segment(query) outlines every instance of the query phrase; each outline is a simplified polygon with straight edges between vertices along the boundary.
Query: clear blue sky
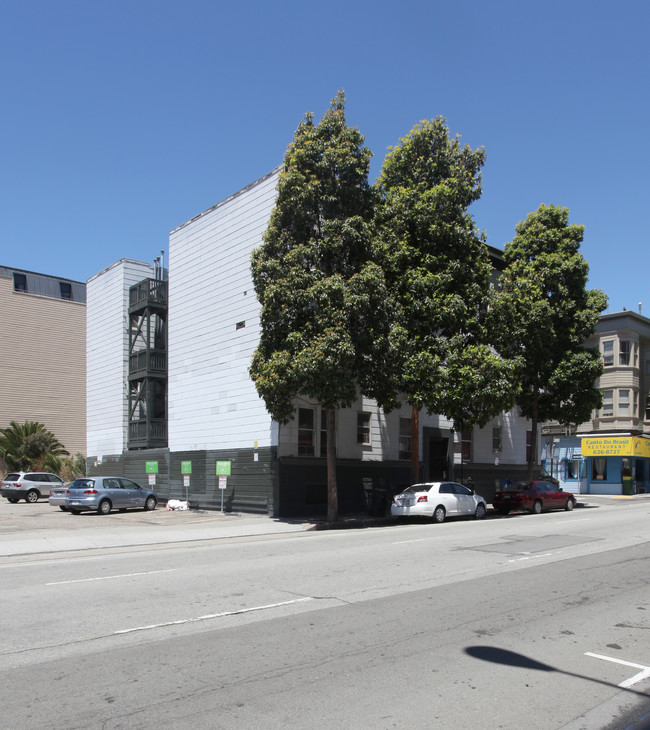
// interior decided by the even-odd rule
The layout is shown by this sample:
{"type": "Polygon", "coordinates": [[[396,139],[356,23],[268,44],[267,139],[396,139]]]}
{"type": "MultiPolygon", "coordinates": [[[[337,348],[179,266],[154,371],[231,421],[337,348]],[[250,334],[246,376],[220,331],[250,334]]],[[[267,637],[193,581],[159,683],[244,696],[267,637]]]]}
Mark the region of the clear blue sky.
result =
{"type": "Polygon", "coordinates": [[[644,314],[650,316],[648,229],[650,149],[647,139],[650,116],[650,3],[646,0],[546,0],[460,0],[284,2],[224,2],[201,0],[0,0],[0,72],[2,95],[0,185],[0,264],[84,281],[123,256],[150,262],[168,247],[169,231],[280,165],[293,132],[307,110],[320,117],[339,88],[347,93],[347,121],[360,129],[373,153],[372,180],[378,175],[386,150],[421,120],[442,115],[467,144],[487,149],[483,197],[471,210],[491,245],[501,247],[514,236],[515,224],[543,202],[569,207],[570,221],[586,225],[583,252],[590,265],[590,287],[603,289],[610,297],[609,312],[644,305],[644,314]]]}

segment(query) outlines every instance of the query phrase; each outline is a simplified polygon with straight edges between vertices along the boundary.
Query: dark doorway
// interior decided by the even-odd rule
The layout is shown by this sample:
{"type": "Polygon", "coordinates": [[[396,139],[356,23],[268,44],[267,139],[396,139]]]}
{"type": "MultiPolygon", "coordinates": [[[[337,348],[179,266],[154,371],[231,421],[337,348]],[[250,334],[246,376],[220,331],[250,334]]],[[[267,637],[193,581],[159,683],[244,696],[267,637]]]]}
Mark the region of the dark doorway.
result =
{"type": "Polygon", "coordinates": [[[428,467],[428,481],[440,481],[448,478],[448,438],[436,437],[430,437],[428,445],[429,452],[428,467]]]}

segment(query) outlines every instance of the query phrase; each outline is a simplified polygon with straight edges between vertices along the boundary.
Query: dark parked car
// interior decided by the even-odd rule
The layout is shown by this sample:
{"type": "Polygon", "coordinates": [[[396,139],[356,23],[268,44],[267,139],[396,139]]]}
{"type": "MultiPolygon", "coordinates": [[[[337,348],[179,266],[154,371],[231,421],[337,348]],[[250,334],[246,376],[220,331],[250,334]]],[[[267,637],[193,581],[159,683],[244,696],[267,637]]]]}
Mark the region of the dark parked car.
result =
{"type": "Polygon", "coordinates": [[[531,482],[526,481],[512,484],[507,486],[502,490],[496,493],[492,502],[493,506],[500,514],[505,515],[512,511],[521,510],[527,510],[538,515],[542,510],[551,509],[564,509],[569,511],[574,508],[576,501],[573,494],[564,492],[560,487],[549,481],[539,480],[531,482]]]}
{"type": "Polygon", "coordinates": [[[68,487],[64,506],[73,514],[78,514],[82,511],[92,510],[104,515],[110,513],[112,509],[118,509],[124,511],[129,508],[138,508],[146,510],[152,510],[156,508],[158,498],[155,492],[123,477],[82,477],[74,480],[68,487]]]}

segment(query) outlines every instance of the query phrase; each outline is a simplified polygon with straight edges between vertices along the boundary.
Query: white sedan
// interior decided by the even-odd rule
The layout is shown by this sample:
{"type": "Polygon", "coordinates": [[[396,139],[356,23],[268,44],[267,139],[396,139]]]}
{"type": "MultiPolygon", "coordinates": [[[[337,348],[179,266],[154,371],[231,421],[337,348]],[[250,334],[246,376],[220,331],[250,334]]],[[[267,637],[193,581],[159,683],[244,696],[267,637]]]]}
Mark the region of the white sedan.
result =
{"type": "Polygon", "coordinates": [[[472,490],[458,483],[446,481],[416,484],[409,487],[393,498],[391,506],[391,515],[396,516],[419,516],[432,518],[435,522],[442,523],[446,517],[463,516],[474,516],[477,520],[485,517],[487,509],[486,500],[472,490]]]}

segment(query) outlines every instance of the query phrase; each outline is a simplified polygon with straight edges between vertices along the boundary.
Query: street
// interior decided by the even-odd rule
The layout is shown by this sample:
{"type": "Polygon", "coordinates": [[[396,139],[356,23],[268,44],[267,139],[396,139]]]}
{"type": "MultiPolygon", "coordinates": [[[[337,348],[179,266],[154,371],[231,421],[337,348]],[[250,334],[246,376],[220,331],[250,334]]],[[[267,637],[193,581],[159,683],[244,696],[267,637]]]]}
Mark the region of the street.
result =
{"type": "MultiPolygon", "coordinates": [[[[650,706],[650,628],[648,578],[650,501],[593,504],[576,510],[431,524],[415,522],[368,529],[243,536],[193,542],[0,557],[1,603],[1,728],[508,728],[643,728],[650,706]]],[[[89,515],[85,524],[101,525],[101,517],[89,515]]]]}

